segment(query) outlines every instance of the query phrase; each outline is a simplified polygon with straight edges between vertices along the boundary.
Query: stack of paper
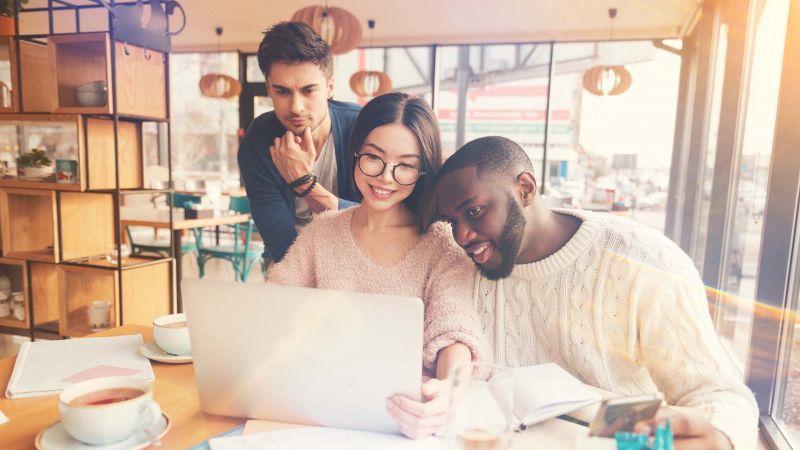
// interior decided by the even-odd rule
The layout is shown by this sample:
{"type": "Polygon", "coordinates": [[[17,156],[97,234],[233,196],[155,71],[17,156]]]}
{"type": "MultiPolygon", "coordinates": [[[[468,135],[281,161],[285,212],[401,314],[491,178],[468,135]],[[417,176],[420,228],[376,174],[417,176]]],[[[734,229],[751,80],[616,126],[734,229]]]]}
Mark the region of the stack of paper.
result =
{"type": "Polygon", "coordinates": [[[149,360],[138,353],[138,348],[144,342],[141,334],[124,336],[73,339],[67,340],[27,342],[22,344],[5,394],[8,399],[45,395],[57,393],[75,383],[89,379],[107,376],[133,376],[150,381],[155,379],[149,360]]]}

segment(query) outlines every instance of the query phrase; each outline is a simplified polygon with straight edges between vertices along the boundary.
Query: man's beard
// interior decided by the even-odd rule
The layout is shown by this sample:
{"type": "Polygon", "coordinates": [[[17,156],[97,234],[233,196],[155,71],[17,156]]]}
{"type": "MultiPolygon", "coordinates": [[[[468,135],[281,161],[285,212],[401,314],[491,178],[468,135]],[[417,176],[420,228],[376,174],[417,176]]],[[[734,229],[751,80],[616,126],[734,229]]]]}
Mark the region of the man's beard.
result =
{"type": "Polygon", "coordinates": [[[491,280],[496,280],[508,277],[514,268],[521,244],[526,222],[525,218],[519,205],[514,201],[513,196],[508,195],[507,218],[504,225],[498,249],[501,259],[500,264],[497,268],[491,269],[487,269],[482,266],[478,265],[478,267],[483,276],[491,280]]]}

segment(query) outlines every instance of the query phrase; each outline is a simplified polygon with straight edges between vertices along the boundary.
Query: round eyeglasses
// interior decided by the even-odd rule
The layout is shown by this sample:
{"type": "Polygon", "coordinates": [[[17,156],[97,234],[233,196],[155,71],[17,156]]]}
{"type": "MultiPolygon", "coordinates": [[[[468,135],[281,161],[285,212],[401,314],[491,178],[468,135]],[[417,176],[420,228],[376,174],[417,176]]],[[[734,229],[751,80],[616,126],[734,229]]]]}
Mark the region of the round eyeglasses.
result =
{"type": "Polygon", "coordinates": [[[397,164],[392,164],[388,163],[376,155],[368,153],[356,153],[355,155],[358,160],[358,166],[360,171],[365,175],[371,177],[377,177],[383,174],[387,166],[392,165],[392,175],[395,181],[401,185],[412,185],[417,182],[419,178],[426,173],[413,165],[403,163],[397,164]]]}

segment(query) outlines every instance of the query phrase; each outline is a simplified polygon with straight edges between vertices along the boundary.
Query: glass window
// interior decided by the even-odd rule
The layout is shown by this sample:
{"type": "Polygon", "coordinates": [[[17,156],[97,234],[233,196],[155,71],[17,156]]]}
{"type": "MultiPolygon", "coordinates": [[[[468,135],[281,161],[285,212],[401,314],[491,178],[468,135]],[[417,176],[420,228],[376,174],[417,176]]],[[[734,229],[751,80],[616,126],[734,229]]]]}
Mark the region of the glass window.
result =
{"type": "Polygon", "coordinates": [[[726,244],[724,275],[722,287],[727,299],[718,327],[723,342],[731,351],[737,364],[743,372],[750,344],[754,301],[761,246],[764,209],[768,184],[768,175],[772,150],[784,44],[788,16],[789,0],[768,0],[758,12],[755,39],[753,49],[741,155],[737,175],[735,203],[730,206],[734,211],[732,227],[729,240],[726,244]]]}
{"type": "Polygon", "coordinates": [[[170,58],[171,136],[172,166],[176,189],[183,189],[186,184],[194,180],[219,181],[225,186],[238,186],[239,182],[238,165],[236,161],[238,142],[237,131],[239,127],[238,98],[227,99],[211,98],[201,95],[199,88],[199,80],[203,75],[211,73],[222,73],[238,79],[238,54],[233,52],[223,53],[203,53],[173,54],[170,58]]]}
{"type": "MultiPolygon", "coordinates": [[[[518,44],[514,45],[482,45],[441,47],[439,97],[437,101],[438,116],[442,130],[442,143],[445,156],[449,156],[462,145],[476,138],[493,135],[500,135],[516,141],[525,149],[538,171],[542,166],[550,44],[518,44]]],[[[563,128],[552,126],[551,133],[564,133],[563,128]]]]}
{"type": "MultiPolygon", "coordinates": [[[[680,57],[656,48],[649,42],[632,42],[555,44],[554,74],[551,98],[551,115],[548,154],[549,176],[545,186],[551,204],[610,212],[626,216],[660,231],[664,230],[680,71],[680,57]],[[596,65],[625,65],[633,80],[629,90],[614,96],[597,96],[583,89],[583,74],[596,65]]],[[[671,40],[668,45],[679,48],[680,42],[671,40]]]]}
{"type": "Polygon", "coordinates": [[[711,82],[711,102],[706,139],[705,154],[705,162],[702,174],[702,189],[699,203],[700,213],[697,225],[696,238],[692,256],[695,264],[702,273],[704,261],[711,199],[714,173],[714,164],[716,159],[717,145],[726,60],[728,27],[725,23],[720,25],[718,29],[717,43],[714,56],[713,78],[711,82]]]}

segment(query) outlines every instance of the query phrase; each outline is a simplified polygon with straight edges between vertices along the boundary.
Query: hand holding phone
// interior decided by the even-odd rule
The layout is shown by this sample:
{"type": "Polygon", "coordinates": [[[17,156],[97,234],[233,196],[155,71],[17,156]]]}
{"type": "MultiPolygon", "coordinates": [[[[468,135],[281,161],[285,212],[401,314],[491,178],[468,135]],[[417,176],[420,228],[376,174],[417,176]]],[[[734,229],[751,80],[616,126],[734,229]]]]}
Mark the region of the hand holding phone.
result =
{"type": "Polygon", "coordinates": [[[631,432],[637,422],[650,419],[654,417],[662,403],[662,396],[658,394],[608,399],[603,402],[595,418],[590,425],[589,436],[606,437],[613,438],[615,433],[619,431],[631,432]]]}

